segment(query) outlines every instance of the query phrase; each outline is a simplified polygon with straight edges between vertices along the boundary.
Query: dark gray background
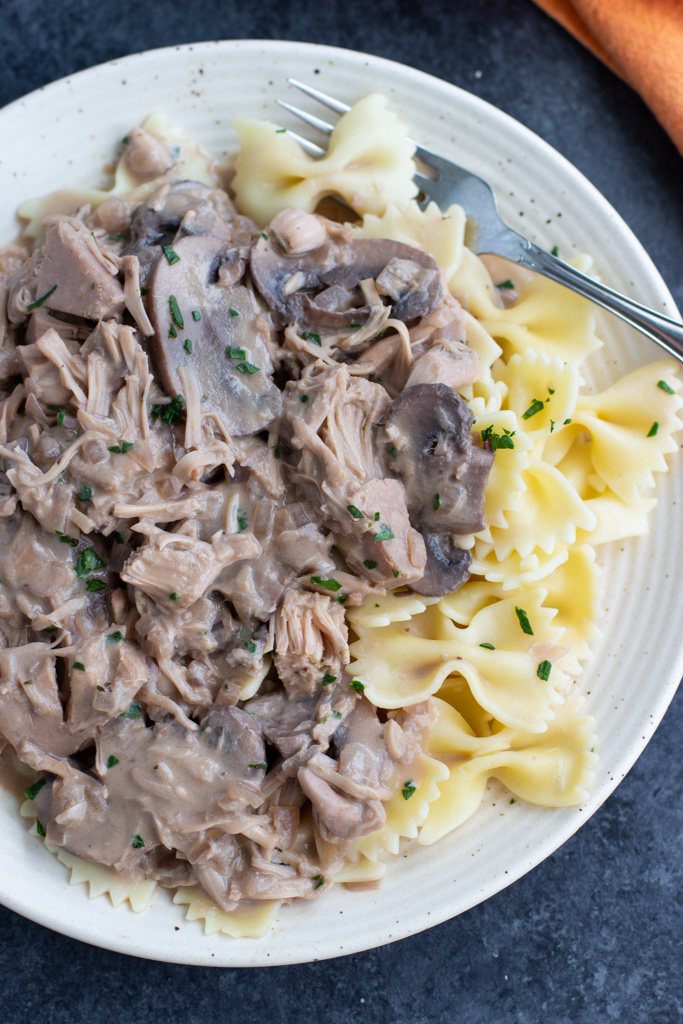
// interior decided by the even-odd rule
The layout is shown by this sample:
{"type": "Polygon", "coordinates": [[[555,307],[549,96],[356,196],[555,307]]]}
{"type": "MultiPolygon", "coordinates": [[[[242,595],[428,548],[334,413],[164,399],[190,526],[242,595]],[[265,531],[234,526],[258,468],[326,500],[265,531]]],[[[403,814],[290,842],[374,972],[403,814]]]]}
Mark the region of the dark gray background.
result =
{"type": "MultiPolygon", "coordinates": [[[[563,848],[515,885],[460,917],[420,935],[374,951],[332,961],[295,967],[219,970],[145,962],[89,947],[41,928],[0,907],[0,1023],[5,1024],[152,1024],[208,1024],[246,1021],[399,1024],[562,1024],[566,1022],[675,1024],[683,1019],[681,813],[680,739],[683,729],[683,698],[679,695],[643,756],[610,800],[563,848]]],[[[142,0],[0,0],[0,106],[54,79],[108,59],[153,47],[218,38],[286,38],[344,46],[399,60],[446,79],[490,101],[540,134],[582,170],[626,219],[654,259],[680,306],[683,302],[682,159],[637,96],[527,0],[433,0],[427,5],[387,0],[345,0],[344,4],[274,0],[142,0]]]]}

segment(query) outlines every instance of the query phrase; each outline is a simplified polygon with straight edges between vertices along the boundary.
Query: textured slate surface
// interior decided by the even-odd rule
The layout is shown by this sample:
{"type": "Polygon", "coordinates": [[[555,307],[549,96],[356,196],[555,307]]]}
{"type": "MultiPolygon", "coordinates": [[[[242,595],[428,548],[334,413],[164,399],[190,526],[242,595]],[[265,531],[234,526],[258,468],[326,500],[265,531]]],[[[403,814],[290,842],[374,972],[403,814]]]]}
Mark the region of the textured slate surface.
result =
{"type": "MultiPolygon", "coordinates": [[[[187,1024],[325,1020],[329,1024],[436,1024],[458,1020],[466,1024],[599,1024],[603,1022],[673,1024],[683,1019],[681,892],[683,886],[680,739],[683,728],[683,695],[679,695],[643,756],[610,800],[561,850],[512,887],[455,920],[389,947],[326,963],[267,969],[214,970],[150,963],[92,948],[48,931],[0,908],[0,1020],[5,1024],[153,1024],[170,1019],[187,1024]]],[[[683,307],[683,203],[681,158],[639,99],[527,0],[433,0],[427,7],[402,0],[348,0],[342,5],[276,0],[205,0],[191,7],[185,0],[121,0],[107,5],[81,0],[0,0],[0,105],[54,79],[108,59],[152,47],[217,38],[288,38],[345,46],[399,60],[442,77],[487,99],[535,130],[579,167],[623,215],[653,257],[679,304],[683,307]]]]}

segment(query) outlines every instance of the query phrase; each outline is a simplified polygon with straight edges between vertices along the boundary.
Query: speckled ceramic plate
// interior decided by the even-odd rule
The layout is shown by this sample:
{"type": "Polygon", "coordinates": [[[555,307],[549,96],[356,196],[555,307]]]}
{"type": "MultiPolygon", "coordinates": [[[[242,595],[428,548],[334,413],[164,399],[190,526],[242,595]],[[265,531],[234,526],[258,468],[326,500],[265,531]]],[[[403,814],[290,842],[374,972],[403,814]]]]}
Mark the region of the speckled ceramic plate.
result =
{"type": "MultiPolygon", "coordinates": [[[[0,901],[26,917],[71,936],[124,953],[181,963],[226,966],[296,963],[360,951],[412,934],[459,914],[513,882],[561,845],[609,795],[642,751],[667,708],[683,670],[680,628],[683,621],[683,590],[677,583],[683,568],[682,538],[671,511],[675,502],[683,504],[683,466],[680,461],[658,484],[659,501],[648,536],[622,543],[600,556],[607,569],[607,596],[602,639],[582,680],[598,723],[600,761],[591,798],[582,808],[548,810],[506,800],[494,785],[477,815],[433,848],[408,847],[390,865],[380,890],[355,894],[338,887],[320,901],[282,909],[272,932],[257,941],[204,935],[200,924],[185,922],[183,910],[160,889],[149,912],[137,916],[126,907],[115,910],[106,897],[90,901],[84,886],[69,887],[65,870],[25,829],[13,797],[0,791],[0,901]]],[[[15,210],[23,199],[62,187],[98,183],[120,137],[152,112],[162,110],[217,155],[237,148],[231,121],[235,114],[279,119],[274,98],[286,95],[289,74],[311,82],[350,103],[370,91],[386,92],[417,140],[479,173],[495,187],[504,217],[524,227],[528,235],[543,246],[591,253],[605,282],[675,316],[673,301],[650,259],[620,217],[575,168],[526,128],[476,97],[413,69],[359,53],[290,42],[225,41],[149,52],[97,67],[39,90],[1,111],[0,240],[10,240],[16,234],[15,210]]],[[[607,345],[590,382],[599,385],[662,354],[655,346],[605,315],[602,332],[607,345]]]]}

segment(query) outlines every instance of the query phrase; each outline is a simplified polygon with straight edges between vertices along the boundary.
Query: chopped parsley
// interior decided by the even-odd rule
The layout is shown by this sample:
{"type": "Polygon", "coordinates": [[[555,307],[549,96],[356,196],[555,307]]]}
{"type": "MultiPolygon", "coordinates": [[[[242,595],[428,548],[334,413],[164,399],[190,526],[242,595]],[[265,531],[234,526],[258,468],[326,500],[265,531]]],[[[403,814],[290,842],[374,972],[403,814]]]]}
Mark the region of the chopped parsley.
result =
{"type": "Polygon", "coordinates": [[[657,382],[657,386],[667,394],[675,394],[674,390],[666,381],[662,379],[657,382]]]}
{"type": "Polygon", "coordinates": [[[377,562],[372,560],[366,559],[363,563],[365,567],[369,570],[374,570],[377,566],[377,562]]]}
{"type": "Polygon", "coordinates": [[[44,827],[38,818],[36,821],[36,830],[38,835],[42,838],[46,838],[46,832],[44,827]]]}
{"type": "Polygon", "coordinates": [[[192,318],[195,322],[199,322],[201,319],[201,312],[197,310],[193,310],[191,313],[192,318]]]}
{"type": "Polygon", "coordinates": [[[521,628],[524,633],[528,635],[534,635],[533,630],[531,626],[526,612],[522,608],[515,606],[515,611],[521,628]]]}
{"type": "Polygon", "coordinates": [[[331,592],[336,592],[341,589],[342,585],[336,580],[332,578],[327,578],[319,576],[312,576],[310,579],[311,583],[316,586],[331,592]]]}
{"type": "Polygon", "coordinates": [[[119,759],[113,754],[108,757],[106,764],[106,767],[109,769],[113,767],[119,763],[119,759]]]}
{"type": "Polygon", "coordinates": [[[107,635],[106,641],[110,643],[121,642],[124,640],[124,636],[120,630],[117,630],[111,634],[107,635]]]}
{"type": "Polygon", "coordinates": [[[351,516],[355,519],[359,519],[364,518],[364,513],[354,505],[348,505],[347,509],[351,516]]]}
{"type": "Polygon", "coordinates": [[[323,686],[327,686],[336,681],[337,677],[327,672],[323,675],[322,684],[323,686]]]}
{"type": "Polygon", "coordinates": [[[564,422],[563,420],[563,425],[566,425],[571,424],[572,421],[571,418],[566,418],[564,422]]]}
{"type": "Polygon", "coordinates": [[[380,517],[380,514],[378,510],[374,515],[374,521],[379,521],[380,517]]]}
{"type": "Polygon", "coordinates": [[[522,415],[522,419],[527,420],[542,410],[544,406],[543,402],[537,399],[533,399],[531,404],[528,408],[522,415]]]}
{"type": "Polygon", "coordinates": [[[59,428],[63,427],[65,417],[66,413],[66,408],[62,406],[56,405],[48,405],[47,408],[51,411],[55,411],[58,413],[57,418],[57,422],[59,428]]]}
{"type": "Polygon", "coordinates": [[[46,300],[57,290],[58,285],[56,283],[52,288],[48,290],[45,294],[35,300],[26,307],[28,312],[31,312],[36,309],[43,305],[46,300]]]}
{"type": "Polygon", "coordinates": [[[364,684],[358,679],[353,679],[349,684],[350,688],[354,689],[356,691],[361,694],[364,692],[365,688],[364,684]]]}
{"type": "Polygon", "coordinates": [[[257,647],[256,643],[250,638],[243,639],[244,646],[252,655],[256,653],[257,647]]]}
{"type": "Polygon", "coordinates": [[[180,261],[180,258],[174,249],[172,245],[166,245],[161,248],[167,260],[169,265],[173,265],[180,261]]]}
{"type": "Polygon", "coordinates": [[[85,667],[83,663],[76,661],[72,664],[72,668],[77,670],[84,671],[85,671],[85,667]]]}
{"type": "Polygon", "coordinates": [[[240,315],[239,311],[234,308],[230,307],[229,309],[229,313],[231,317],[237,317],[240,315]]]}
{"type": "Polygon", "coordinates": [[[180,595],[176,592],[171,592],[169,595],[170,600],[173,601],[177,601],[180,599],[180,595]]]}
{"type": "Polygon", "coordinates": [[[395,535],[387,525],[382,522],[378,531],[375,535],[375,541],[381,541],[390,540],[395,538],[395,535]]]}
{"type": "Polygon", "coordinates": [[[272,446],[272,450],[274,455],[274,458],[279,460],[280,458],[280,448],[278,444],[276,444],[272,446]]]}
{"type": "Polygon", "coordinates": [[[394,578],[398,578],[400,574],[400,572],[396,569],[392,569],[392,573],[394,578]]]}
{"type": "Polygon", "coordinates": [[[176,328],[172,323],[169,328],[168,335],[171,338],[177,338],[177,332],[176,328]]]}
{"type": "Polygon", "coordinates": [[[107,563],[95,552],[93,548],[88,548],[77,557],[74,571],[79,578],[83,579],[95,571],[105,568],[107,563]]]}
{"type": "Polygon", "coordinates": [[[74,547],[78,545],[78,540],[77,540],[66,535],[60,531],[55,531],[57,536],[59,537],[61,543],[68,544],[74,547]]]}
{"type": "Polygon", "coordinates": [[[105,688],[103,686],[99,685],[96,686],[98,687],[96,687],[98,691],[105,692],[105,688]]]}
{"type": "Polygon", "coordinates": [[[260,368],[254,364],[248,361],[244,361],[236,364],[236,369],[241,373],[247,375],[252,375],[260,372],[260,368]]]}
{"type": "Polygon", "coordinates": [[[301,337],[305,340],[309,340],[315,343],[317,346],[322,347],[322,343],[320,335],[317,333],[309,331],[303,331],[301,337]]]}
{"type": "Polygon", "coordinates": [[[558,257],[559,255],[559,249],[557,245],[554,245],[551,250],[551,255],[555,256],[553,257],[558,257]]]}
{"type": "Polygon", "coordinates": [[[122,713],[119,717],[130,719],[140,719],[142,716],[142,710],[139,704],[132,702],[127,710],[122,713]]]}
{"type": "Polygon", "coordinates": [[[334,710],[332,713],[334,718],[338,719],[342,719],[342,714],[339,710],[334,710]]]}
{"type": "Polygon", "coordinates": [[[548,681],[552,666],[551,661],[545,660],[538,665],[537,670],[537,677],[544,681],[548,681]]]}
{"type": "Polygon", "coordinates": [[[246,513],[243,509],[238,509],[237,515],[237,519],[238,531],[243,532],[248,529],[249,523],[249,519],[246,513]]]}
{"type": "Polygon", "coordinates": [[[268,236],[266,232],[262,231],[261,233],[260,231],[260,237],[265,240],[269,239],[268,238],[268,236]]]}
{"type": "Polygon", "coordinates": [[[89,592],[94,593],[99,592],[106,589],[106,584],[102,581],[98,579],[92,579],[87,582],[86,589],[89,592]]]}
{"type": "Polygon", "coordinates": [[[229,359],[246,359],[247,354],[245,349],[239,347],[231,346],[227,346],[226,353],[229,359]]]}
{"type": "Polygon", "coordinates": [[[145,847],[145,842],[139,834],[136,834],[133,838],[131,844],[134,849],[140,849],[145,847]]]}
{"type": "Polygon", "coordinates": [[[309,396],[306,394],[302,394],[300,397],[300,401],[303,405],[309,401],[309,396]]]}
{"type": "Polygon", "coordinates": [[[168,425],[172,425],[182,416],[185,400],[182,394],[179,394],[165,406],[155,406],[152,410],[152,415],[155,419],[159,417],[168,425]]]}
{"type": "Polygon", "coordinates": [[[325,877],[321,874],[313,875],[311,880],[317,883],[314,888],[314,892],[325,885],[325,877]]]}
{"type": "Polygon", "coordinates": [[[487,642],[479,644],[480,647],[483,648],[490,650],[495,650],[495,646],[490,643],[487,642]]]}
{"type": "Polygon", "coordinates": [[[413,783],[413,779],[406,781],[403,786],[401,790],[404,800],[409,800],[416,791],[417,787],[413,783]]]}
{"type": "Polygon", "coordinates": [[[259,762],[257,763],[249,763],[248,766],[249,768],[262,770],[266,772],[268,767],[266,762],[259,762]]]}
{"type": "Polygon", "coordinates": [[[113,535],[115,540],[118,544],[122,544],[124,543],[124,539],[122,534],[118,531],[114,531],[113,535]]]}
{"type": "Polygon", "coordinates": [[[440,494],[438,493],[434,495],[433,506],[434,510],[438,510],[441,506],[441,501],[440,494]]]}
{"type": "Polygon", "coordinates": [[[339,595],[337,599],[340,604],[344,604],[348,599],[348,595],[339,595]]]}
{"type": "Polygon", "coordinates": [[[124,441],[119,445],[112,446],[108,446],[108,451],[115,453],[126,453],[134,447],[134,442],[124,441]]]}
{"type": "Polygon", "coordinates": [[[169,305],[170,311],[173,321],[178,328],[184,329],[184,320],[176,298],[174,295],[169,295],[169,305]]]}
{"type": "Polygon", "coordinates": [[[494,451],[501,449],[514,449],[514,442],[512,439],[516,432],[503,428],[503,435],[495,433],[493,426],[490,426],[481,431],[481,438],[483,446],[489,450],[494,451]]]}
{"type": "Polygon", "coordinates": [[[385,446],[388,454],[393,458],[397,458],[397,451],[395,447],[391,442],[385,446]]]}
{"type": "Polygon", "coordinates": [[[83,502],[86,502],[91,500],[93,496],[93,490],[89,485],[82,484],[79,489],[78,495],[78,499],[83,502]]]}
{"type": "Polygon", "coordinates": [[[657,435],[659,427],[659,422],[655,421],[650,428],[646,436],[649,438],[657,435]]]}
{"type": "Polygon", "coordinates": [[[46,778],[41,778],[25,789],[24,794],[25,798],[29,800],[33,800],[46,783],[46,778]]]}
{"type": "Polygon", "coordinates": [[[506,279],[496,284],[496,288],[501,289],[511,290],[515,288],[514,282],[510,279],[506,279]]]}
{"type": "Polygon", "coordinates": [[[191,339],[186,339],[183,345],[183,347],[189,355],[193,354],[193,347],[191,339]]]}

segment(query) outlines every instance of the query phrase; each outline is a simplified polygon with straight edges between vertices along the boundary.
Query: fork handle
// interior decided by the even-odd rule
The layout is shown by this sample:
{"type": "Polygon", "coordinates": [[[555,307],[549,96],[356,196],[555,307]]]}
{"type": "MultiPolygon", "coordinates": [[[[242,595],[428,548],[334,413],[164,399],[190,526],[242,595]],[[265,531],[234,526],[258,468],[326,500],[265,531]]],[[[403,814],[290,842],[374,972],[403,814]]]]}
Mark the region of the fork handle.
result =
{"type": "Polygon", "coordinates": [[[517,263],[541,274],[579,294],[613,313],[657,343],[678,360],[683,362],[683,324],[655,312],[612,289],[595,281],[529,241],[523,251],[516,258],[517,263]]]}

